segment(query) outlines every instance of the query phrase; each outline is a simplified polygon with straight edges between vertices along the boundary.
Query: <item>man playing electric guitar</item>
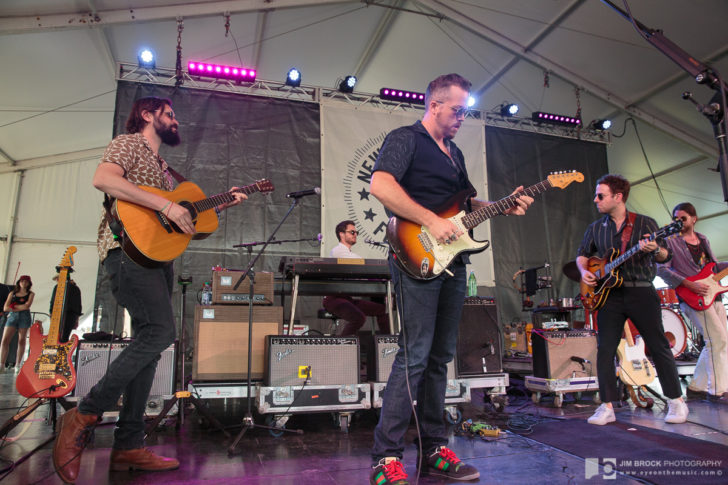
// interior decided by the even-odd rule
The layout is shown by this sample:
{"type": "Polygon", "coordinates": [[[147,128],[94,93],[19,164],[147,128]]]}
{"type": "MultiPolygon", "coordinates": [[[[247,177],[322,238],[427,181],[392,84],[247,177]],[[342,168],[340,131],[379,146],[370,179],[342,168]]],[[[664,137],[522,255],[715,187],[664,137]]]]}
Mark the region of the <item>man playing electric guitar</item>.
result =
{"type": "Polygon", "coordinates": [[[715,295],[715,291],[725,291],[715,280],[707,279],[713,276],[713,271],[705,271],[709,274],[703,282],[691,276],[706,270],[705,266],[714,263],[707,268],[722,271],[728,268],[728,262],[717,262],[706,237],[694,230],[698,218],[695,208],[691,203],[685,202],[677,205],[673,210],[673,217],[682,221],[682,228],[680,237],[669,239],[668,246],[673,252],[673,259],[658,266],[658,275],[673,288],[688,290],[692,294],[708,299],[703,310],[696,309],[684,299],[678,294],[681,309],[703,336],[705,345],[700,354],[692,380],[687,388],[688,397],[708,397],[711,401],[728,404],[728,323],[725,309],[719,294],[715,295]],[[716,298],[711,304],[709,298],[716,298]]]}
{"type": "MultiPolygon", "coordinates": [[[[127,309],[131,316],[133,340],[109,366],[105,375],[74,408],[61,417],[53,454],[54,466],[59,477],[68,484],[77,480],[82,454],[93,428],[105,410],[112,409],[123,392],[124,399],[115,431],[110,463],[110,470],[127,470],[158,471],[179,468],[179,460],[159,456],[144,447],[144,412],[161,352],[175,341],[176,327],[171,299],[173,284],[173,264],[167,263],[151,269],[138,265],[123,252],[110,227],[115,222],[108,208],[102,215],[97,244],[100,259],[110,279],[113,293],[119,304],[127,309]]],[[[190,213],[186,208],[159,195],[140,189],[139,184],[170,191],[173,184],[170,173],[175,174],[158,153],[162,143],[172,146],[179,144],[178,124],[170,100],[153,97],[138,99],[134,104],[126,124],[127,134],[117,136],[108,146],[94,175],[93,185],[110,197],[131,202],[162,213],[186,234],[195,234],[195,227],[190,213]]],[[[238,204],[248,197],[232,189],[234,199],[216,208],[220,210],[238,204]]]]}
{"type": "Polygon", "coordinates": [[[662,325],[660,301],[652,282],[656,273],[656,262],[666,262],[671,256],[663,241],[651,241],[647,236],[658,229],[655,219],[642,215],[628,212],[625,204],[629,194],[630,186],[628,181],[620,175],[607,174],[598,180],[594,199],[598,212],[605,215],[588,226],[578,251],[576,262],[585,284],[595,286],[597,282],[596,276],[588,270],[589,257],[595,254],[603,258],[614,249],[624,252],[625,248],[639,244],[641,250],[621,266],[621,274],[623,281],[621,286],[612,288],[597,316],[598,332],[597,372],[602,404],[587,421],[592,424],[603,425],[616,420],[611,402],[619,400],[614,360],[626,319],[631,319],[644,340],[654,360],[663,393],[669,398],[669,408],[664,421],[671,423],[681,423],[687,421],[688,409],[682,398],[682,391],[675,363],[662,325]]]}

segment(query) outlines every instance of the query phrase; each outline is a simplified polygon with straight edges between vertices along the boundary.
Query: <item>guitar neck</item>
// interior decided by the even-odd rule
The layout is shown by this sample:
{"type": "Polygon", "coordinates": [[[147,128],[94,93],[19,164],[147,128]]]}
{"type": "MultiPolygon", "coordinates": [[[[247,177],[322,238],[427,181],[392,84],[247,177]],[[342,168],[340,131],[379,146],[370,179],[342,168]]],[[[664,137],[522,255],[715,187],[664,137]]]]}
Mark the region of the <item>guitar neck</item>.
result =
{"type": "Polygon", "coordinates": [[[54,300],[49,331],[46,340],[46,345],[53,346],[58,345],[59,341],[59,331],[63,315],[67,282],[68,268],[60,268],[54,300]]]}
{"type": "Polygon", "coordinates": [[[465,215],[461,220],[467,229],[471,229],[491,218],[502,214],[507,210],[516,206],[518,197],[525,194],[532,197],[544,192],[553,187],[548,179],[543,181],[529,187],[518,193],[510,195],[472,212],[465,215]]]}
{"type": "Polygon", "coordinates": [[[193,205],[197,212],[201,212],[212,209],[222,204],[228,203],[234,200],[234,193],[241,193],[248,195],[259,191],[257,184],[252,184],[247,186],[231,191],[215,195],[205,199],[195,202],[193,205]]]}
{"type": "Polygon", "coordinates": [[[605,274],[608,274],[615,269],[632,257],[636,253],[640,250],[639,244],[633,246],[628,250],[616,259],[605,265],[605,274]]]}
{"type": "Polygon", "coordinates": [[[716,274],[712,275],[712,277],[716,282],[720,282],[722,279],[728,275],[728,268],[725,268],[725,269],[716,274]]]}

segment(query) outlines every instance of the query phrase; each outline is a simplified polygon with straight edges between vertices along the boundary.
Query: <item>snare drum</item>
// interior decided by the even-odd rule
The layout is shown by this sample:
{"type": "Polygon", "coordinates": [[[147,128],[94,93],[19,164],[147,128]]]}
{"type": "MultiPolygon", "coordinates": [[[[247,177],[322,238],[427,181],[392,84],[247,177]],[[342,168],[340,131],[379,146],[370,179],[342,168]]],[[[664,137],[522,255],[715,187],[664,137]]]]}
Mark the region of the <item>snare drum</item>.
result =
{"type": "Polygon", "coordinates": [[[675,306],[679,305],[679,303],[675,290],[671,288],[665,288],[661,289],[656,290],[658,294],[662,306],[675,306]]]}
{"type": "MultiPolygon", "coordinates": [[[[669,343],[672,354],[675,358],[681,355],[685,350],[687,346],[688,336],[688,329],[681,315],[673,310],[668,308],[661,308],[662,321],[665,335],[669,343]]],[[[630,319],[627,319],[633,338],[640,334],[630,319]]],[[[650,356],[649,350],[645,348],[645,353],[650,356]]]]}

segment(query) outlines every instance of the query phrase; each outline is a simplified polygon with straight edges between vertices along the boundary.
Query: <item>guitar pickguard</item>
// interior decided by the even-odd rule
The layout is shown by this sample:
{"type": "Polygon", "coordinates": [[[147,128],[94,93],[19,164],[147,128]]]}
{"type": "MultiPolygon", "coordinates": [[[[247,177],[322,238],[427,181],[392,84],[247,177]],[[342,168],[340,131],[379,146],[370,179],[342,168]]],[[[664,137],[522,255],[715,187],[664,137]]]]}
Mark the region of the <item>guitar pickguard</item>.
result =
{"type": "Polygon", "coordinates": [[[35,363],[34,370],[38,378],[43,380],[48,379],[54,379],[60,375],[67,379],[72,378],[72,373],[68,361],[68,349],[66,345],[45,345],[47,338],[44,338],[43,350],[35,363]]]}
{"type": "MultiPolygon", "coordinates": [[[[457,240],[449,244],[441,244],[437,242],[435,238],[425,226],[421,227],[421,233],[417,236],[418,240],[425,252],[432,256],[434,262],[431,269],[433,275],[437,275],[443,272],[458,254],[465,252],[478,251],[486,248],[491,244],[487,241],[481,242],[474,241],[468,234],[468,231],[461,219],[466,215],[465,211],[461,211],[448,219],[458,228],[458,231],[463,233],[457,240]]],[[[420,263],[420,272],[422,277],[426,276],[429,269],[429,261],[426,257],[420,263]]]]}

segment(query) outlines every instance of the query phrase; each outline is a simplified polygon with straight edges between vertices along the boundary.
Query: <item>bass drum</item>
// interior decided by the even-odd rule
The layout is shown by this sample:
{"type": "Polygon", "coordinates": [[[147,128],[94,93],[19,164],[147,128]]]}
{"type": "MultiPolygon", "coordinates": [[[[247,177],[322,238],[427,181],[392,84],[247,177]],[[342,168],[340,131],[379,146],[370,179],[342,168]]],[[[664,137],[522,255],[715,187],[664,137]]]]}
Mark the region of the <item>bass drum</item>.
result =
{"type": "MultiPolygon", "coordinates": [[[[669,343],[672,354],[676,358],[684,352],[687,346],[689,331],[681,315],[672,309],[666,308],[661,309],[663,327],[665,335],[669,343]]],[[[633,338],[640,334],[630,319],[627,319],[633,338]]],[[[645,354],[650,355],[649,350],[645,347],[645,354]]]]}

